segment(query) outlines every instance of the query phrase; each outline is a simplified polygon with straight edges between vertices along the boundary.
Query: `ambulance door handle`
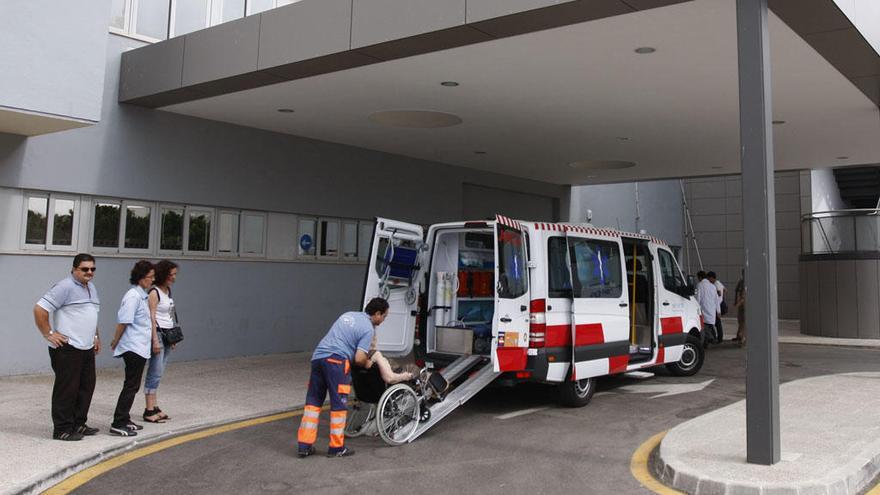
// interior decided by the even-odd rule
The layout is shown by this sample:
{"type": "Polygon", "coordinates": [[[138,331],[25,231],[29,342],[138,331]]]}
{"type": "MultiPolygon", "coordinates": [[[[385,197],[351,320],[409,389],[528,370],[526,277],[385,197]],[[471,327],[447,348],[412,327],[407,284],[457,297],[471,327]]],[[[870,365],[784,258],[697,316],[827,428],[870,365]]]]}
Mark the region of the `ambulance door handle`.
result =
{"type": "Polygon", "coordinates": [[[628,305],[628,303],[619,303],[619,307],[627,307],[628,305]]]}
{"type": "Polygon", "coordinates": [[[667,301],[663,301],[662,304],[664,306],[668,306],[671,304],[667,301]]]}
{"type": "Polygon", "coordinates": [[[501,319],[500,317],[500,322],[507,323],[513,322],[512,321],[512,319],[507,317],[502,317],[501,319]]]}
{"type": "Polygon", "coordinates": [[[520,307],[520,311],[525,311],[529,308],[525,305],[521,305],[520,307]]]}

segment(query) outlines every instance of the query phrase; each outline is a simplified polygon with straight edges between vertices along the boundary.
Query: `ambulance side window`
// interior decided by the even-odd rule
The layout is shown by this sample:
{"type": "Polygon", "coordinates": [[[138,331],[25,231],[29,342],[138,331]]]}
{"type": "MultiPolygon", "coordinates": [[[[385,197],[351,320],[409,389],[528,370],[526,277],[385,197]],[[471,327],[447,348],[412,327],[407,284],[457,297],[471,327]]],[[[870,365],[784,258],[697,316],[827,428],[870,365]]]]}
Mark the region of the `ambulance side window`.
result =
{"type": "Polygon", "coordinates": [[[662,249],[658,249],[661,274],[663,282],[664,288],[672,292],[677,292],[686,285],[672,254],[662,249]]]}
{"type": "Polygon", "coordinates": [[[616,242],[576,238],[569,238],[570,254],[572,266],[572,273],[573,297],[578,298],[619,298],[622,294],[622,285],[621,262],[619,246],[616,242]]]}
{"type": "Polygon", "coordinates": [[[548,261],[547,265],[548,273],[548,292],[550,298],[572,298],[572,289],[568,265],[567,248],[567,242],[565,237],[552,237],[548,239],[548,261]]]}
{"type": "Polygon", "coordinates": [[[499,249],[498,253],[499,259],[498,271],[499,275],[498,286],[498,296],[506,299],[515,299],[526,293],[528,289],[528,274],[526,248],[523,237],[521,232],[499,224],[498,231],[499,249]]]}

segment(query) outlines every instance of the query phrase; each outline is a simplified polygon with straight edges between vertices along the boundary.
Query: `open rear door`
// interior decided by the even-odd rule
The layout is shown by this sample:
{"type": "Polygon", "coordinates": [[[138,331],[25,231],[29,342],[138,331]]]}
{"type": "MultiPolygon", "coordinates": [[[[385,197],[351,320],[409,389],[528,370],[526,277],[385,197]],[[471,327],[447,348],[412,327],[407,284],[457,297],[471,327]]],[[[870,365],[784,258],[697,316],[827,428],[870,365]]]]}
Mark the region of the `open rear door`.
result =
{"type": "Polygon", "coordinates": [[[624,260],[621,239],[610,232],[586,227],[572,227],[567,233],[572,282],[572,358],[573,366],[572,379],[577,380],[627,371],[629,357],[629,297],[626,289],[624,260]]]}
{"type": "Polygon", "coordinates": [[[371,248],[363,300],[363,306],[374,297],[384,297],[390,305],[388,318],[376,329],[378,350],[391,357],[408,355],[412,350],[417,314],[421,264],[424,242],[424,230],[421,226],[377,217],[371,248]]]}
{"type": "Polygon", "coordinates": [[[492,328],[492,346],[493,366],[494,372],[501,372],[522,370],[526,368],[529,337],[529,312],[530,292],[526,238],[522,227],[517,221],[498,215],[495,222],[495,309],[492,328]]]}

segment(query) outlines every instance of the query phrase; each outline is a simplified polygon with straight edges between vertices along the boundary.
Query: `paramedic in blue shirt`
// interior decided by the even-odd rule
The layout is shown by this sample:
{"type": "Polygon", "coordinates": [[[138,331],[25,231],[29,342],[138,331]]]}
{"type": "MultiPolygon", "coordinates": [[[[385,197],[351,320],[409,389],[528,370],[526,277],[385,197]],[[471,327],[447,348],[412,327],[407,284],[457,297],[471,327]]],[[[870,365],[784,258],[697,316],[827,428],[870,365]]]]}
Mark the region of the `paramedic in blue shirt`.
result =
{"type": "Polygon", "coordinates": [[[55,375],[51,406],[51,414],[54,427],[53,439],[71,441],[81,440],[84,435],[94,435],[100,430],[87,426],[86,421],[96,381],[95,374],[95,354],[100,351],[97,323],[100,304],[96,288],[92,281],[96,270],[94,256],[83,253],[74,256],[72,272],[68,277],[55,284],[37,303],[34,308],[35,325],[48,342],[51,365],[55,375]],[[50,326],[50,313],[54,321],[50,326]]]}
{"type": "Polygon", "coordinates": [[[314,454],[320,411],[328,391],[330,396],[330,436],[328,457],[342,457],[352,455],[355,451],[344,446],[344,430],[346,422],[346,404],[351,385],[350,363],[366,368],[372,364],[368,356],[375,329],[384,321],[388,314],[389,305],[385,299],[373,298],[366,306],[363,312],[347,312],[339,317],[314,351],[311,362],[311,372],[303,415],[298,432],[298,456],[305,457],[314,454]]]}

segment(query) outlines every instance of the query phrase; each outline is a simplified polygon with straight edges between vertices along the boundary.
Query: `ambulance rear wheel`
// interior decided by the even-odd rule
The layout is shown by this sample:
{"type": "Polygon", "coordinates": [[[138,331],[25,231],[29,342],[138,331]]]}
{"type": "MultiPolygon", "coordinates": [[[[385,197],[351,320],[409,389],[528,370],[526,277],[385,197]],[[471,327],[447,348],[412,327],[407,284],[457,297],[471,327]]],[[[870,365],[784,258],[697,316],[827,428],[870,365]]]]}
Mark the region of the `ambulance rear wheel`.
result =
{"type": "Polygon", "coordinates": [[[592,397],[595,391],[597,382],[595,378],[588,378],[580,380],[564,382],[558,385],[560,402],[563,405],[567,407],[582,407],[588,404],[592,397]]]}
{"type": "Polygon", "coordinates": [[[666,365],[667,369],[673,374],[677,376],[693,376],[700,370],[703,364],[705,356],[705,352],[703,344],[699,338],[692,335],[688,335],[679,361],[674,363],[670,363],[666,365]]]}

